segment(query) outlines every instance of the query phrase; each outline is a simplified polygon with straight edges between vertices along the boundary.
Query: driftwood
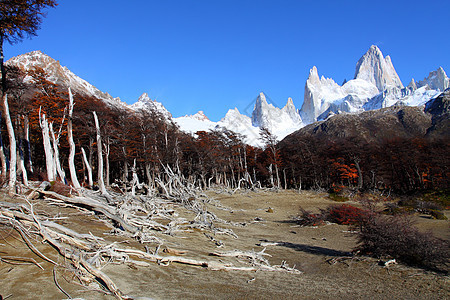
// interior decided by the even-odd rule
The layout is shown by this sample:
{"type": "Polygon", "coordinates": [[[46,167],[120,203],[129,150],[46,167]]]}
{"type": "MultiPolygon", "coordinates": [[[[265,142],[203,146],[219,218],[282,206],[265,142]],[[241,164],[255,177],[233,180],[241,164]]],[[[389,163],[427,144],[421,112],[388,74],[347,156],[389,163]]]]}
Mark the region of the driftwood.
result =
{"type": "Polygon", "coordinates": [[[122,228],[133,233],[139,229],[136,227],[131,225],[119,216],[117,215],[117,211],[112,207],[100,202],[93,199],[81,197],[66,197],[58,194],[54,192],[46,191],[41,191],[42,194],[50,196],[55,199],[63,201],[63,202],[78,205],[87,206],[91,208],[91,209],[104,215],[122,226],[122,228]]]}
{"type": "MultiPolygon", "coordinates": [[[[152,231],[173,235],[178,232],[195,229],[200,229],[209,240],[221,248],[224,244],[213,236],[223,234],[238,238],[231,229],[217,227],[215,223],[225,223],[230,226],[240,225],[220,219],[207,209],[208,199],[204,196],[197,196],[197,192],[188,187],[178,188],[184,179],[168,168],[167,172],[172,178],[171,185],[166,187],[171,199],[153,198],[127,194],[119,194],[109,191],[109,197],[115,201],[108,201],[104,195],[83,189],[79,190],[79,196],[64,196],[48,190],[50,184],[44,184],[30,191],[28,197],[22,197],[22,203],[0,202],[0,223],[15,228],[29,248],[42,259],[60,268],[68,267],[43,254],[34,246],[31,237],[38,235],[44,241],[50,245],[71,265],[76,277],[84,284],[95,281],[118,299],[127,299],[120,289],[101,269],[107,262],[124,263],[135,266],[146,267],[153,263],[165,266],[172,264],[182,264],[216,270],[257,271],[286,272],[296,274],[302,273],[298,270],[290,267],[284,262],[279,265],[271,265],[266,257],[271,257],[263,250],[259,252],[238,250],[225,252],[214,252],[206,259],[195,259],[190,252],[167,247],[163,239],[152,235],[152,231]],[[105,239],[89,233],[80,233],[35,212],[32,203],[37,197],[42,198],[45,204],[59,205],[95,213],[106,218],[105,222],[116,227],[115,235],[124,235],[143,243],[153,243],[158,246],[152,253],[146,245],[147,251],[124,247],[119,243],[108,243],[105,239]],[[196,213],[193,220],[180,219],[173,207],[181,206],[196,213]],[[227,263],[216,257],[227,257],[227,263]],[[159,219],[166,220],[161,223],[159,219]]],[[[2,256],[2,262],[33,264],[41,268],[39,262],[10,256],[2,256]]],[[[55,273],[53,273],[55,283],[58,287],[55,273]]],[[[220,206],[217,202],[213,205],[220,206]]]]}

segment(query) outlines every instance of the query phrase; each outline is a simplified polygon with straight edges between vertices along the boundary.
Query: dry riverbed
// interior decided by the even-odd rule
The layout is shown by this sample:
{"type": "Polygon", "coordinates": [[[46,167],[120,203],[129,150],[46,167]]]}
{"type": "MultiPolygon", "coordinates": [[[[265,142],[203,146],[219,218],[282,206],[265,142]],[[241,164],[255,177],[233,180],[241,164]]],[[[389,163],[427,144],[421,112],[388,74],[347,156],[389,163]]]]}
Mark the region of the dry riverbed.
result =
{"type": "MultiPolygon", "coordinates": [[[[259,252],[265,248],[266,257],[271,265],[280,265],[284,263],[299,270],[301,274],[261,271],[214,271],[201,267],[172,263],[168,265],[152,263],[148,266],[142,267],[126,263],[118,264],[107,264],[101,270],[110,277],[125,294],[136,298],[145,297],[156,299],[355,299],[448,299],[450,295],[450,283],[447,276],[399,264],[385,268],[379,265],[376,259],[361,257],[351,259],[345,256],[356,246],[356,237],[347,226],[333,224],[316,227],[299,227],[290,220],[299,210],[299,206],[308,209],[318,209],[336,203],[328,199],[326,194],[290,191],[274,192],[262,191],[233,194],[209,192],[208,196],[213,199],[207,207],[220,218],[234,224],[216,224],[221,227],[232,229],[238,238],[228,235],[215,235],[195,229],[176,233],[172,237],[155,231],[155,236],[165,241],[159,252],[184,251],[184,257],[200,260],[214,260],[235,265],[250,266],[251,262],[244,258],[210,257],[209,253],[238,250],[259,252]]],[[[88,289],[78,284],[73,272],[46,262],[32,252],[22,241],[19,234],[7,227],[0,227],[0,295],[5,299],[68,299],[68,295],[88,299],[112,299],[111,295],[88,289]],[[34,259],[44,270],[30,262],[8,261],[8,257],[34,259]]],[[[83,233],[90,233],[102,237],[109,242],[118,242],[124,246],[145,251],[144,245],[120,236],[106,235],[112,229],[97,217],[69,208],[63,208],[36,203],[36,210],[52,216],[59,216],[61,224],[83,233]]],[[[430,220],[417,215],[418,225],[425,230],[431,230],[439,237],[449,240],[449,221],[430,220]]],[[[45,243],[33,240],[33,242],[43,254],[63,265],[65,260],[45,243]]],[[[175,206],[179,216],[191,220],[196,216],[184,208],[175,206]]],[[[157,246],[150,243],[147,248],[152,251],[157,246]]]]}

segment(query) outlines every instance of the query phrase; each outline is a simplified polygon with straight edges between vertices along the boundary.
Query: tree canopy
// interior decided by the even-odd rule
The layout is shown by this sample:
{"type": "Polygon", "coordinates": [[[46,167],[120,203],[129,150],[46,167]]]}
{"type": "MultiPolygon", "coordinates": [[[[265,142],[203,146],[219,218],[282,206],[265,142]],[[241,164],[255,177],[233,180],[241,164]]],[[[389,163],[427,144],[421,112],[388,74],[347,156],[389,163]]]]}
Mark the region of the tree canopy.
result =
{"type": "Polygon", "coordinates": [[[40,24],[45,13],[43,10],[48,7],[55,7],[57,4],[55,0],[0,0],[0,59],[2,78],[2,91],[4,91],[6,82],[5,76],[3,48],[3,42],[6,41],[12,44],[20,41],[25,37],[36,36],[36,31],[40,28],[40,24]]]}

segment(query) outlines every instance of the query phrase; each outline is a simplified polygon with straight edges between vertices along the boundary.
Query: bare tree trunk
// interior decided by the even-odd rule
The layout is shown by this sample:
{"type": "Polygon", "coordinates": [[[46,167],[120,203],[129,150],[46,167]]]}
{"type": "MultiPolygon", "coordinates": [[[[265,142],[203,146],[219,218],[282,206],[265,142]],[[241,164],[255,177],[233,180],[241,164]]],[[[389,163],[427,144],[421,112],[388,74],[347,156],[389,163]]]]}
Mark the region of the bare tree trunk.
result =
{"type": "Polygon", "coordinates": [[[41,112],[39,112],[40,124],[40,126],[42,130],[44,149],[46,161],[47,177],[48,181],[54,181],[56,176],[55,172],[53,155],[53,151],[51,146],[49,130],[48,123],[44,114],[41,115],[41,112]]]}
{"type": "Polygon", "coordinates": [[[93,163],[93,150],[94,138],[90,136],[89,139],[89,159],[88,161],[90,166],[92,167],[93,163]]]}
{"type": "Polygon", "coordinates": [[[151,169],[151,167],[149,163],[147,162],[145,162],[145,171],[147,179],[148,185],[150,187],[154,187],[154,180],[152,176],[150,171],[151,169]]]}
{"type": "Polygon", "coordinates": [[[275,187],[273,173],[273,164],[270,164],[268,169],[269,171],[270,177],[270,181],[273,188],[275,187]]]}
{"type": "Polygon", "coordinates": [[[132,183],[132,196],[136,196],[135,195],[136,186],[139,186],[139,181],[136,168],[136,159],[134,159],[134,161],[132,169],[132,178],[133,176],[132,183]]]}
{"type": "Polygon", "coordinates": [[[98,182],[100,190],[103,195],[107,195],[108,194],[105,187],[103,173],[103,166],[102,147],[102,143],[101,139],[100,128],[98,120],[98,118],[95,111],[93,112],[96,129],[96,131],[98,162],[98,182]]]}
{"type": "Polygon", "coordinates": [[[273,155],[275,170],[277,182],[277,188],[280,188],[281,184],[280,179],[278,166],[277,157],[277,151],[275,147],[273,145],[272,150],[273,155]]]}
{"type": "MultiPolygon", "coordinates": [[[[3,142],[1,134],[1,129],[0,132],[0,156],[2,167],[1,176],[2,180],[5,180],[6,178],[6,174],[8,170],[7,167],[8,161],[7,163],[7,158],[5,154],[3,142]]],[[[0,109],[0,111],[0,125],[1,123],[1,119],[2,113],[0,109]]]]}
{"type": "Polygon", "coordinates": [[[91,188],[93,186],[93,182],[92,169],[88,161],[84,148],[81,148],[84,161],[88,174],[88,183],[91,188]]]}
{"type": "Polygon", "coordinates": [[[363,177],[359,162],[361,162],[360,161],[359,157],[355,157],[357,156],[353,157],[353,160],[355,164],[356,170],[357,168],[358,178],[358,189],[362,189],[363,185],[363,177]]]}
{"type": "Polygon", "coordinates": [[[50,133],[53,145],[53,152],[54,156],[53,157],[54,161],[54,165],[56,169],[56,172],[59,176],[61,180],[64,184],[67,184],[66,177],[64,170],[62,169],[59,157],[59,133],[57,139],[56,137],[53,128],[53,123],[50,123],[49,130],[50,128],[50,133]]]}
{"type": "Polygon", "coordinates": [[[69,168],[71,179],[72,184],[74,188],[78,189],[82,188],[77,178],[76,170],[74,161],[75,157],[75,150],[76,152],[75,144],[73,138],[72,118],[73,112],[74,103],[73,100],[73,96],[70,88],[68,89],[69,93],[69,107],[68,122],[67,126],[68,134],[68,140],[70,148],[69,157],[69,168]]]}
{"type": "Polygon", "coordinates": [[[24,126],[25,140],[25,144],[24,149],[26,146],[26,151],[28,162],[27,160],[26,164],[31,172],[33,172],[33,168],[31,154],[31,150],[29,134],[29,120],[28,115],[25,115],[23,116],[24,120],[24,126]]]}
{"type": "Polygon", "coordinates": [[[107,142],[104,146],[105,150],[105,160],[106,170],[105,178],[106,182],[105,183],[108,188],[110,185],[110,164],[109,160],[110,150],[110,145],[109,138],[107,138],[107,142]]]}
{"type": "Polygon", "coordinates": [[[16,171],[17,158],[16,147],[16,143],[14,131],[10,116],[8,104],[7,95],[8,94],[4,93],[3,98],[3,105],[5,116],[5,120],[7,128],[10,144],[10,160],[9,183],[9,188],[11,192],[15,189],[16,180],[17,176],[16,171]]]}
{"type": "Polygon", "coordinates": [[[24,158],[24,152],[23,152],[21,140],[19,140],[19,146],[17,150],[17,153],[19,158],[19,162],[18,164],[22,174],[23,184],[26,186],[28,186],[28,180],[27,171],[25,167],[24,158]]]}
{"type": "Polygon", "coordinates": [[[122,151],[124,156],[123,164],[124,162],[124,168],[123,178],[124,188],[126,188],[126,183],[128,180],[128,166],[127,159],[126,148],[124,147],[122,147],[122,151]]]}

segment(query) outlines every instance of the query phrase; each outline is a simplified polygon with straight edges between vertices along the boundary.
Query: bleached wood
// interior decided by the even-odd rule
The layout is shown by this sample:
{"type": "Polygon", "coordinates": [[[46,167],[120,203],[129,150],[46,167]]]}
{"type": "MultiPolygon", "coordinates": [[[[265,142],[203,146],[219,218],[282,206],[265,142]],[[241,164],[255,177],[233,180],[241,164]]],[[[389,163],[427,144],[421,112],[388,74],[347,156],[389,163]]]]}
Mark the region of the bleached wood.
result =
{"type": "Polygon", "coordinates": [[[105,187],[103,171],[103,164],[102,147],[102,143],[100,129],[98,118],[96,112],[94,111],[93,113],[96,129],[97,150],[98,158],[98,183],[100,190],[103,195],[107,195],[108,194],[105,187]]]}
{"type": "Polygon", "coordinates": [[[59,141],[60,135],[56,136],[53,129],[53,123],[50,123],[49,127],[53,148],[53,152],[54,166],[56,170],[55,176],[57,173],[63,183],[66,183],[66,176],[64,171],[61,165],[59,157],[59,141]]]}
{"type": "Polygon", "coordinates": [[[69,170],[72,184],[74,188],[78,189],[82,188],[77,178],[75,164],[75,155],[76,149],[75,144],[73,139],[72,118],[74,105],[73,96],[70,88],[70,86],[68,90],[69,94],[69,107],[68,122],[67,126],[68,134],[68,140],[70,148],[69,156],[68,160],[69,164],[69,170]]]}
{"type": "Polygon", "coordinates": [[[5,120],[7,128],[9,138],[10,146],[10,160],[9,181],[8,185],[11,192],[15,188],[17,175],[16,172],[17,157],[16,142],[13,126],[11,120],[6,92],[3,96],[3,107],[5,115],[5,120]]]}
{"type": "Polygon", "coordinates": [[[33,167],[31,155],[30,141],[29,132],[29,119],[27,115],[25,115],[23,116],[24,122],[24,126],[25,140],[27,149],[26,149],[28,156],[28,165],[31,172],[33,172],[33,167]]]}
{"type": "Polygon", "coordinates": [[[53,192],[47,191],[42,191],[41,193],[48,196],[61,200],[67,203],[81,205],[89,207],[92,210],[99,212],[103,214],[107,217],[121,225],[125,230],[132,232],[137,232],[138,228],[126,222],[123,218],[119,216],[117,210],[113,208],[113,207],[96,200],[84,197],[66,197],[53,192]]]}
{"type": "Polygon", "coordinates": [[[93,182],[92,169],[88,161],[84,148],[83,147],[81,148],[82,152],[83,158],[88,174],[88,182],[89,186],[93,187],[93,182]]]}
{"type": "Polygon", "coordinates": [[[53,155],[53,150],[51,146],[49,129],[45,114],[41,114],[41,109],[39,112],[39,118],[40,126],[42,130],[44,149],[46,161],[46,165],[48,181],[54,181],[56,176],[55,171],[53,155]]]}
{"type": "Polygon", "coordinates": [[[28,178],[27,171],[25,167],[24,160],[24,156],[23,151],[24,150],[20,149],[20,143],[19,146],[17,149],[17,154],[19,158],[18,166],[19,166],[22,176],[23,184],[26,186],[28,186],[28,178]]]}
{"type": "MultiPolygon", "coordinates": [[[[7,173],[7,158],[5,154],[3,143],[3,140],[0,131],[0,158],[2,166],[1,173],[1,177],[2,179],[6,179],[7,173]]],[[[2,116],[2,112],[0,109],[0,124],[1,122],[2,116]]]]}

